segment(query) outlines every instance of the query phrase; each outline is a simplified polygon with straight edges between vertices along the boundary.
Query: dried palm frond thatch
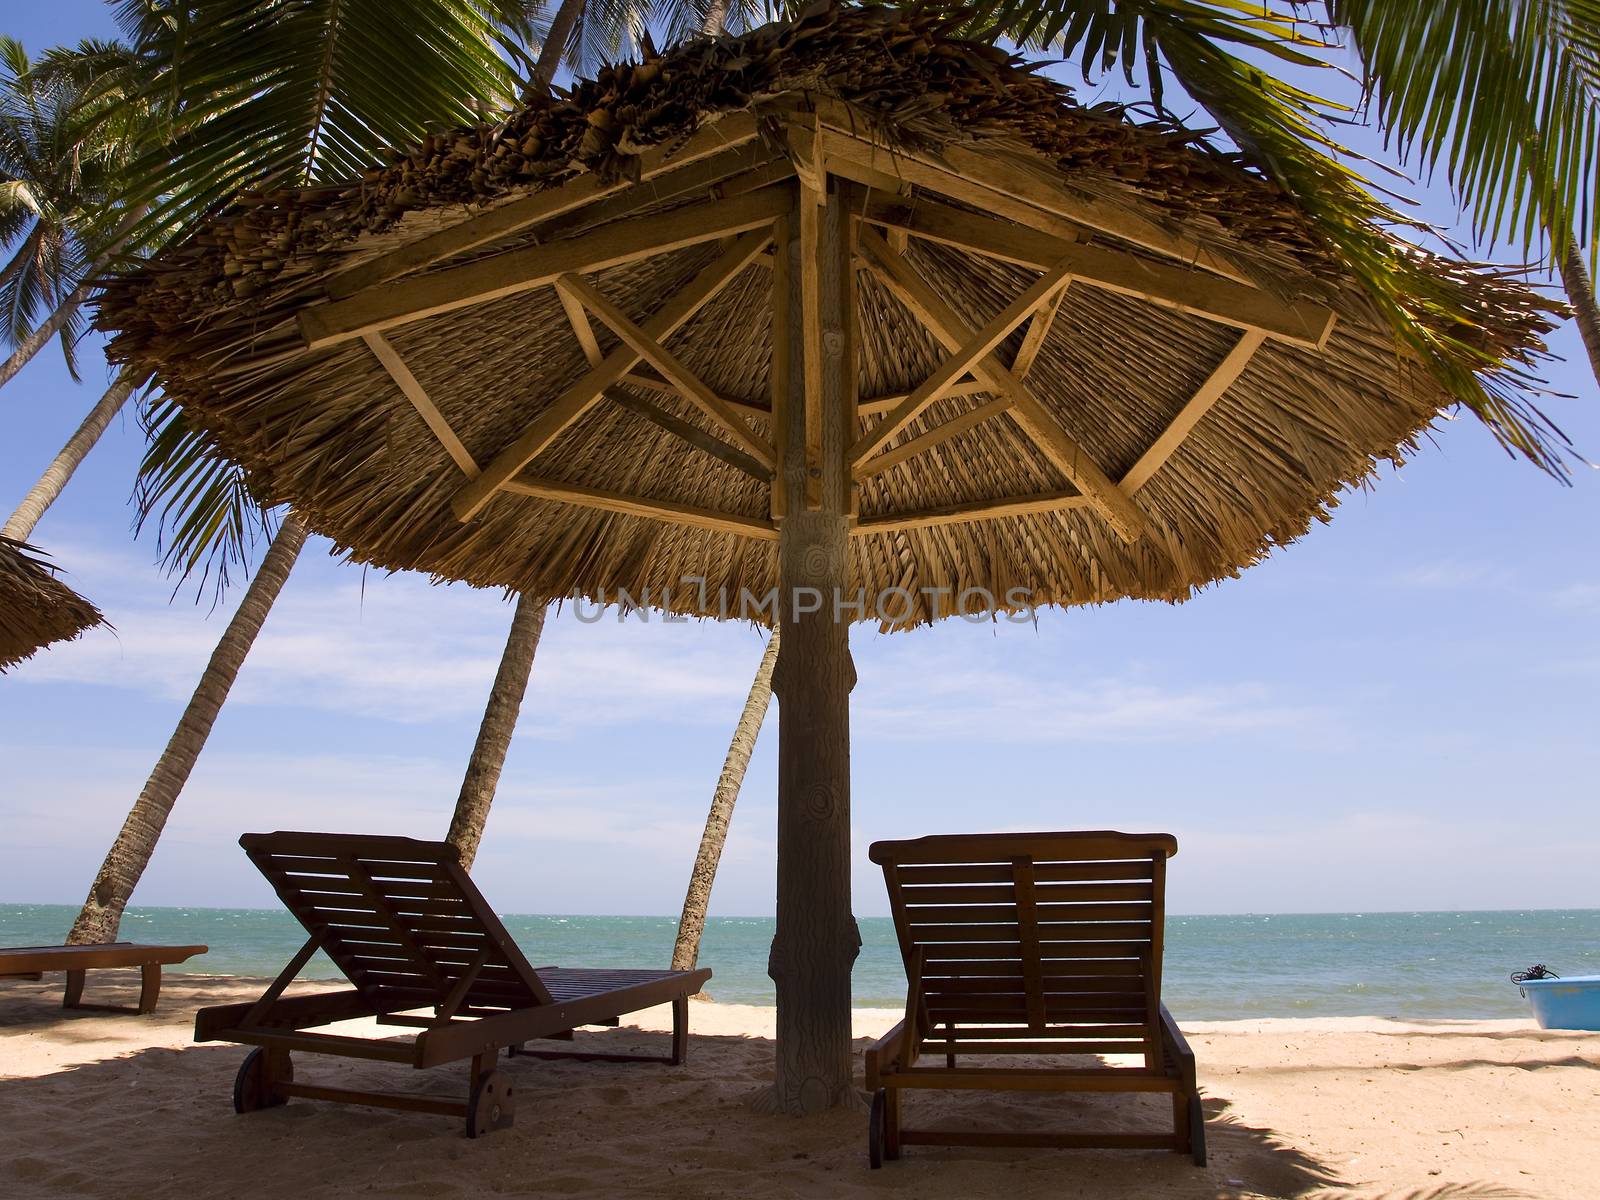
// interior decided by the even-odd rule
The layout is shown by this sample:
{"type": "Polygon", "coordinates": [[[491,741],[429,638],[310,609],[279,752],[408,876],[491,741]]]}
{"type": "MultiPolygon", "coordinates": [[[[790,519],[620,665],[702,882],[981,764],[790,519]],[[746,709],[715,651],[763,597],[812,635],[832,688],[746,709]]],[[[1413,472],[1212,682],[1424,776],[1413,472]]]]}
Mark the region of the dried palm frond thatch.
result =
{"type": "Polygon", "coordinates": [[[55,577],[54,568],[37,557],[41,553],[27,544],[0,537],[0,672],[6,671],[51,643],[74,638],[89,628],[105,623],[101,612],[55,577]]]}
{"type": "MultiPolygon", "coordinates": [[[[1143,536],[1122,538],[1084,493],[1072,463],[1046,452],[980,379],[959,384],[884,439],[885,461],[859,473],[849,576],[870,597],[901,588],[912,610],[858,615],[912,625],[949,612],[965,589],[1024,589],[1031,604],[1184,598],[1327,520],[1340,492],[1406,452],[1452,398],[1285,194],[1189,132],[1074,103],[1069,91],[1005,52],[952,37],[944,20],[909,10],[835,8],[739,37],[701,41],[604,71],[560,98],[536,98],[497,125],[440,134],[349,185],[245,197],[188,244],[107,284],[99,312],[115,358],[153,370],[170,397],[247,472],[262,499],[287,504],[360,561],[539,594],[632,599],[676,611],[719,616],[724,596],[763,595],[777,583],[775,527],[760,465],[674,383],[642,366],[621,376],[541,450],[532,468],[461,521],[461,489],[620,343],[544,280],[329,333],[323,315],[416,293],[436,273],[501,265],[677,213],[680,237],[666,248],[576,269],[622,317],[643,326],[725,251],[728,241],[692,236],[695,219],[785,187],[842,177],[867,241],[884,237],[969,331],[981,328],[1036,282],[1040,263],[1016,246],[1080,247],[1120,262],[1126,287],[1072,281],[1051,314],[1020,323],[994,350],[1023,374],[1042,411],[1137,507],[1143,536]],[[1325,313],[1332,328],[1294,337],[1206,316],[1208,302],[1233,287],[1263,310],[1325,313]],[[1143,274],[1164,271],[1193,301],[1151,303],[1143,274]],[[941,224],[989,231],[986,248],[940,234],[941,224]],[[739,175],[712,177],[720,159],[739,159],[739,175]]],[[[1393,246],[1425,286],[1415,304],[1483,378],[1513,379],[1538,361],[1551,308],[1511,276],[1393,246]]],[[[661,344],[770,443],[773,262],[756,256],[661,344]]],[[[876,268],[856,280],[856,364],[862,431],[938,369],[947,352],[876,268]]]]}

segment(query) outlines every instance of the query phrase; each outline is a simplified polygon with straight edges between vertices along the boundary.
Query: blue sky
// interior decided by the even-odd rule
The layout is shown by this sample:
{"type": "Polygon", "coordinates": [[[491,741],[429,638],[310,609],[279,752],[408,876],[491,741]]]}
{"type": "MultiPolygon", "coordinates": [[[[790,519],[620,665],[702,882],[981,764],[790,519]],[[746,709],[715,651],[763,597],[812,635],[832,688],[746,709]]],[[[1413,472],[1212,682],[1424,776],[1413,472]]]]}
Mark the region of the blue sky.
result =
{"type": "MultiPolygon", "coordinates": [[[[1583,466],[1570,489],[1505,456],[1472,418],[1446,422],[1411,465],[1346,498],[1333,522],[1259,567],[1181,606],[1135,605],[1042,614],[1037,627],[956,623],[889,637],[857,630],[853,736],[857,913],[885,911],[865,850],[873,838],[973,829],[1105,827],[1177,833],[1172,907],[1187,912],[1594,906],[1600,669],[1600,481],[1583,466]]],[[[245,829],[324,828],[442,836],[511,613],[498,595],[341,565],[314,539],[274,611],[171,822],[136,903],[267,905],[234,842],[245,829]]],[[[763,638],[745,626],[662,622],[584,625],[565,615],[550,621],[476,873],[497,906],[510,911],[670,913],[679,905],[707,804],[763,638]]],[[[131,413],[116,424],[34,535],[117,626],[42,654],[0,682],[0,901],[77,902],[173,725],[228,614],[171,594],[151,540],[133,540],[128,498],[141,441],[131,413]]],[[[1,394],[0,503],[8,512],[105,386],[99,355],[85,353],[85,383],[72,384],[52,347],[1,394]]],[[[776,755],[770,724],[749,772],[712,906],[717,914],[772,911],[776,755]]],[[[1600,409],[1574,331],[1557,333],[1548,410],[1588,455],[1600,455],[1600,409]]],[[[31,49],[112,29],[104,5],[85,0],[5,6],[0,26],[31,49]]],[[[1450,207],[1435,194],[1423,212],[1448,223],[1450,207]]]]}

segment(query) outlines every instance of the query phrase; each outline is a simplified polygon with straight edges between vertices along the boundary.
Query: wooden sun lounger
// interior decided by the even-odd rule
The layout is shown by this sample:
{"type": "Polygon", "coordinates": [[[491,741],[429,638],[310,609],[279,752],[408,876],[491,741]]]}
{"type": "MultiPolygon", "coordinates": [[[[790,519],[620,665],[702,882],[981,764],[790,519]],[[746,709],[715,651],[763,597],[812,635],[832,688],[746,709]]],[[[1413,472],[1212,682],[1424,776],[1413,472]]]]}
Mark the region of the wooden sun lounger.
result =
{"type": "Polygon", "coordinates": [[[0,948],[0,978],[41,979],[44,972],[65,971],[67,976],[63,1007],[69,1009],[150,1013],[155,1009],[160,991],[162,966],[180,963],[209,949],[206,945],[166,946],[116,942],[112,943],[0,948]],[[141,993],[136,1007],[84,1004],[81,999],[87,970],[135,967],[141,969],[141,993]]]}
{"type": "Polygon", "coordinates": [[[874,843],[869,855],[884,871],[909,983],[905,1018],[866,1051],[866,1082],[873,1095],[868,1158],[874,1169],[909,1145],[1149,1148],[1189,1153],[1199,1166],[1205,1162],[1204,1123],[1192,1051],[1160,999],[1166,860],[1177,851],[1172,836],[1089,832],[944,836],[874,843]],[[905,1128],[902,1123],[902,1088],[1169,1093],[1172,1098],[1172,1133],[1089,1131],[1038,1133],[905,1128]],[[1048,1057],[1133,1055],[1138,1065],[1082,1064],[1009,1066],[994,1059],[1009,1055],[1048,1057]],[[942,1055],[942,1065],[922,1062],[926,1055],[942,1055]]]}
{"type": "Polygon", "coordinates": [[[472,1138],[513,1124],[516,1089],[506,1074],[493,1069],[499,1050],[543,1057],[682,1063],[686,1052],[688,997],[701,990],[711,971],[583,970],[532,967],[445,843],[390,837],[280,832],[241,836],[245,852],[310,935],[306,943],[256,1002],[203,1008],[196,1015],[195,1040],[253,1045],[235,1080],[234,1103],[239,1113],[280,1105],[295,1097],[461,1116],[472,1138]],[[467,1099],[360,1091],[296,1082],[291,1059],[292,1051],[393,1062],[423,1068],[464,1059],[470,1062],[467,1099]],[[575,1026],[617,1024],[621,1015],[666,1003],[673,1005],[671,1053],[658,1056],[524,1050],[523,1043],[537,1039],[569,1039],[575,1026]],[[283,998],[282,992],[320,948],[353,985],[349,989],[283,998]],[[318,1026],[370,1016],[383,1025],[421,1030],[407,1043],[314,1031],[318,1026]]]}

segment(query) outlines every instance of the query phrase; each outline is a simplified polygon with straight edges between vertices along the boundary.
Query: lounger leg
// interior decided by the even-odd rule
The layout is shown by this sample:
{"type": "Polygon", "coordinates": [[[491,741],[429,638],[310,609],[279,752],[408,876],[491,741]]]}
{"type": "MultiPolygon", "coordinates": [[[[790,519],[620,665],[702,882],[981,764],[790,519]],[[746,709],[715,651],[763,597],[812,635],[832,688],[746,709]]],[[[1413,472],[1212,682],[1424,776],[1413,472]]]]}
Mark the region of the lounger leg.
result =
{"type": "Polygon", "coordinates": [[[78,969],[66,971],[67,979],[63,1002],[63,1008],[77,1008],[81,1006],[81,999],[85,981],[86,970],[78,969]]]}
{"type": "Polygon", "coordinates": [[[146,1014],[153,1012],[156,1006],[161,987],[162,967],[157,963],[147,963],[141,965],[141,989],[137,1013],[146,1014]]]}
{"type": "Polygon", "coordinates": [[[684,1063],[686,1059],[688,1036],[688,998],[680,996],[672,1000],[673,1023],[671,1057],[671,1064],[676,1066],[684,1063]]]}
{"type": "Polygon", "coordinates": [[[885,1090],[884,1158],[891,1161],[898,1160],[901,1156],[901,1094],[900,1089],[892,1087],[885,1090]]]}

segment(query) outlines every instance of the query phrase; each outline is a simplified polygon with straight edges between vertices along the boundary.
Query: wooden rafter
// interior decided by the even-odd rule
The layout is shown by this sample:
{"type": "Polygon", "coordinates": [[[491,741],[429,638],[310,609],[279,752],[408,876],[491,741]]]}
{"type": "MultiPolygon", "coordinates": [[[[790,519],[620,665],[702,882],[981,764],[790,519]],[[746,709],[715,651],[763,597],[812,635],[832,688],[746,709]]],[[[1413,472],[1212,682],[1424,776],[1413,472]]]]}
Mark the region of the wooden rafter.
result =
{"type": "Polygon", "coordinates": [[[1251,358],[1264,340],[1260,331],[1246,331],[1162,433],[1123,478],[1121,486],[1129,494],[1135,493],[1160,469],[1202,418],[1246,369],[1251,358]]]}
{"type": "Polygon", "coordinates": [[[855,468],[855,478],[859,481],[881,473],[941,445],[968,430],[1009,410],[1013,404],[1008,397],[999,397],[985,402],[940,424],[932,429],[899,445],[870,458],[855,468]]]}
{"type": "Polygon", "coordinates": [[[812,146],[812,168],[818,186],[801,186],[797,208],[798,267],[802,310],[801,328],[802,378],[804,382],[803,404],[806,472],[805,489],[806,508],[814,510],[821,506],[820,493],[823,416],[820,387],[823,367],[822,316],[820,304],[819,211],[825,197],[825,183],[820,174],[820,148],[812,146]]]}
{"type": "Polygon", "coordinates": [[[652,148],[640,155],[636,175],[604,178],[591,172],[561,185],[493,208],[343,271],[328,281],[327,292],[333,298],[344,298],[468,251],[478,249],[607,196],[662,176],[669,177],[707,157],[757,139],[757,122],[754,114],[741,113],[702,128],[686,140],[652,148]]]}
{"type": "MultiPolygon", "coordinates": [[[[648,420],[697,449],[763,481],[771,479],[771,473],[757,460],[688,422],[682,420],[648,400],[618,390],[608,389],[603,393],[607,400],[648,420]]],[[[591,367],[599,366],[604,357],[587,312],[578,296],[558,280],[555,288],[574,333],[591,367]]],[[[667,390],[674,395],[680,394],[676,388],[667,383],[667,390]]],[[[624,376],[621,382],[627,383],[631,376],[624,376]]]]}
{"type": "Polygon", "coordinates": [[[769,470],[777,467],[772,447],[752,431],[741,418],[655,337],[637,325],[587,281],[576,275],[562,277],[561,286],[575,295],[585,307],[611,329],[630,349],[678,387],[686,397],[729,434],[740,447],[763,463],[769,470]]]}
{"type": "Polygon", "coordinates": [[[787,488],[782,466],[786,459],[789,432],[787,414],[791,375],[790,319],[793,220],[786,215],[779,218],[774,227],[771,280],[771,318],[770,333],[772,349],[769,370],[769,425],[779,466],[770,489],[770,514],[775,522],[783,519],[787,506],[787,488]]]}
{"type": "MultiPolygon", "coordinates": [[[[1035,397],[1024,381],[1018,380],[992,352],[974,364],[974,372],[998,396],[1012,401],[1011,415],[1033,441],[1125,541],[1132,542],[1141,537],[1147,523],[1142,513],[1035,397]]],[[[895,254],[877,231],[861,229],[860,245],[870,256],[885,283],[949,351],[969,342],[973,335],[969,327],[902,257],[895,254]]]]}
{"type": "Polygon", "coordinates": [[[1011,497],[945,506],[903,513],[881,515],[861,518],[852,531],[857,537],[890,532],[1069,510],[1086,506],[1090,501],[1081,492],[1063,492],[1011,497]]]}
{"type": "Polygon", "coordinates": [[[778,535],[776,527],[770,520],[717,511],[671,501],[641,497],[528,476],[519,476],[504,484],[504,491],[624,515],[645,517],[739,536],[775,540],[778,535]]]}
{"type": "Polygon", "coordinates": [[[874,141],[869,116],[846,101],[808,94],[805,103],[815,111],[827,138],[829,170],[848,177],[851,165],[859,165],[905,184],[914,184],[1041,229],[1053,224],[1064,233],[1070,228],[1094,230],[1241,283],[1247,278],[1222,255],[1143,216],[1125,202],[1093,199],[1068,190],[1061,182],[1059,169],[1042,155],[1010,145],[1003,151],[952,143],[940,147],[937,155],[905,146],[888,146],[874,141]]]}
{"type": "MultiPolygon", "coordinates": [[[[856,410],[859,417],[880,416],[892,410],[906,400],[910,393],[902,391],[859,399],[856,410]]],[[[681,394],[677,388],[668,381],[636,371],[631,371],[622,377],[622,382],[653,392],[675,395],[681,394]]],[[[719,393],[722,402],[739,414],[765,421],[773,418],[770,404],[758,404],[719,393]]],[[[988,385],[968,378],[950,387],[944,394],[944,398],[966,396],[989,391],[988,385]]]]}
{"type": "Polygon", "coordinates": [[[425,423],[468,479],[476,477],[480,471],[474,459],[400,356],[382,335],[376,332],[365,335],[365,342],[425,423]]]}
{"type": "Polygon", "coordinates": [[[1011,365],[1011,371],[1018,379],[1025,379],[1031,370],[1043,346],[1066,294],[1065,286],[1055,292],[1052,297],[1033,314],[1019,350],[1011,365]]]}
{"type": "MultiPolygon", "coordinates": [[[[517,475],[564,430],[598,402],[606,388],[615,383],[640,361],[641,355],[625,343],[568,388],[531,423],[528,429],[494,458],[478,478],[469,482],[453,496],[452,505],[459,519],[466,520],[477,514],[498,489],[517,475]]],[[[753,260],[771,237],[767,230],[745,234],[678,292],[641,327],[644,333],[658,341],[669,336],[697,313],[718,292],[753,260]]]]}
{"type": "Polygon", "coordinates": [[[381,284],[345,299],[303,308],[298,317],[303,340],[312,348],[326,347],[364,334],[548,285],[567,273],[590,271],[768,226],[789,204],[789,190],[781,186],[761,190],[724,201],[692,205],[564,239],[496,255],[463,265],[381,284]]]}
{"type": "Polygon", "coordinates": [[[1069,272],[1065,266],[1058,266],[1048,270],[1010,304],[950,353],[944,362],[902,403],[858,439],[848,452],[852,467],[859,467],[909,423],[945,394],[950,385],[965,375],[982,359],[987,358],[1012,331],[1046,304],[1067,281],[1069,272]]]}
{"type": "Polygon", "coordinates": [[[1307,301],[1283,301],[1259,289],[1221,279],[1190,268],[1151,261],[1099,247],[1065,242],[1047,233],[927,201],[910,208],[898,202],[867,201],[864,219],[874,224],[903,228],[916,236],[1036,268],[1058,263],[1068,264],[1073,277],[1085,283],[1243,329],[1257,329],[1276,339],[1311,349],[1323,348],[1336,320],[1332,309],[1307,301]]]}

